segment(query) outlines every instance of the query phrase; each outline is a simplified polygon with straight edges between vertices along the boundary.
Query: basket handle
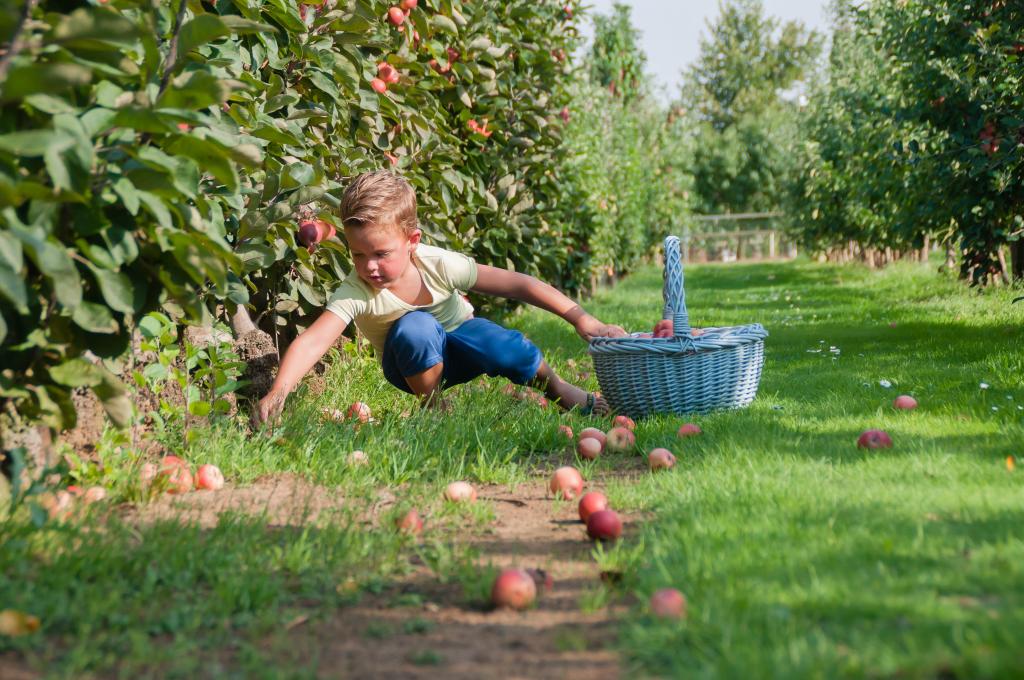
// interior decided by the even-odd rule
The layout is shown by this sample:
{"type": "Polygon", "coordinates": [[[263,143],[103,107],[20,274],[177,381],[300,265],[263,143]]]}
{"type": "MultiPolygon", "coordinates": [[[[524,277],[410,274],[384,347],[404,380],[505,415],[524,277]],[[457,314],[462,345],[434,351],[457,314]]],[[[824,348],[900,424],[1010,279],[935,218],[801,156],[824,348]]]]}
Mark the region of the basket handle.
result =
{"type": "Polygon", "coordinates": [[[685,301],[684,278],[679,237],[671,235],[664,240],[665,265],[663,295],[665,304],[663,311],[663,319],[673,319],[674,337],[689,337],[691,328],[689,322],[685,301]]]}

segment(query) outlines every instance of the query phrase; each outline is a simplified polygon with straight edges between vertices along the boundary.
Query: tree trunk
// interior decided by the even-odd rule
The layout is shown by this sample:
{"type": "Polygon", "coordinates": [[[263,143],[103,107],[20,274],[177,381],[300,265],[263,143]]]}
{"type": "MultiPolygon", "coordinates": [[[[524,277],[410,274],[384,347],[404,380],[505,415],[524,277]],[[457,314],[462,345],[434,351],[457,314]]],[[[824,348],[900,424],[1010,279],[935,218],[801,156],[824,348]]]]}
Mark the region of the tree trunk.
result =
{"type": "Polygon", "coordinates": [[[1016,241],[1010,244],[1010,249],[1012,264],[1012,278],[1014,282],[1024,282],[1024,235],[1016,241]]]}

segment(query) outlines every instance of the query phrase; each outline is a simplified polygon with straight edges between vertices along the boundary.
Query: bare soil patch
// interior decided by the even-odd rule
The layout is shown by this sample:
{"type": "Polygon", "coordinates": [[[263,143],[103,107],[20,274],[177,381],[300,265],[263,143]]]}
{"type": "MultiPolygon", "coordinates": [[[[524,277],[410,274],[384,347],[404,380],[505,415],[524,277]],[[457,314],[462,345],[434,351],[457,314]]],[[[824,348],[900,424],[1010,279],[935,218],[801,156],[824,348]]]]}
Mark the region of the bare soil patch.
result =
{"type": "MultiPolygon", "coordinates": [[[[590,555],[592,546],[578,517],[575,503],[554,504],[546,495],[544,482],[536,481],[511,491],[499,486],[480,489],[480,498],[494,503],[498,520],[482,535],[467,538],[482,554],[484,562],[499,567],[542,568],[553,576],[554,586],[540,597],[536,607],[524,612],[500,610],[490,611],[466,603],[460,584],[441,584],[425,566],[417,569],[408,579],[383,594],[364,598],[360,603],[340,610],[329,620],[309,625],[294,643],[318,659],[317,667],[320,677],[399,678],[431,678],[440,675],[449,678],[616,678],[622,675],[614,646],[614,617],[622,606],[585,613],[581,602],[587,590],[600,583],[600,571],[590,555]],[[424,604],[415,606],[390,606],[400,594],[418,593],[424,604]],[[413,619],[427,622],[411,632],[406,627],[413,619]]],[[[633,518],[625,517],[625,535],[633,531],[633,518]]]]}

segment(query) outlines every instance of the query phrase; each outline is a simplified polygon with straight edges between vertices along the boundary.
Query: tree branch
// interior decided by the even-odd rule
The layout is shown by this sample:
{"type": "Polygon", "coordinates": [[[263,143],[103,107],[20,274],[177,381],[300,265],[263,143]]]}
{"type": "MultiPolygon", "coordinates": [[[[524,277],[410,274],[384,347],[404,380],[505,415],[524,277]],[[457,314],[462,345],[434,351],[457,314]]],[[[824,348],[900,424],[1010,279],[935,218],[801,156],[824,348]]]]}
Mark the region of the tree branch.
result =
{"type": "Polygon", "coordinates": [[[21,33],[32,12],[40,0],[26,0],[24,8],[8,44],[7,50],[0,58],[0,83],[4,82],[11,63],[14,57],[24,48],[25,42],[22,37],[21,33]]]}
{"type": "Polygon", "coordinates": [[[187,6],[187,0],[181,0],[175,19],[175,24],[168,53],[164,63],[164,70],[161,80],[158,97],[163,94],[169,82],[173,67],[177,60],[177,55],[180,29],[183,23],[185,10],[187,6]]]}

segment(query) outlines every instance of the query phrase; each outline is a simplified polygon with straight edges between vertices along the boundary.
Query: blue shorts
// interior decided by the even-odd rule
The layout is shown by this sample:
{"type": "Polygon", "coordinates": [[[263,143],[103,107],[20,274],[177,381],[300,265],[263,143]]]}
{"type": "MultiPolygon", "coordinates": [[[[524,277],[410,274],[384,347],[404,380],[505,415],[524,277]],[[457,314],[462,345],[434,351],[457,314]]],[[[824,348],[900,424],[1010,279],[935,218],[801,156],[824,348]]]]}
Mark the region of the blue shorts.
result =
{"type": "Polygon", "coordinates": [[[431,314],[423,311],[413,311],[407,313],[394,323],[386,336],[382,365],[386,379],[401,390],[413,393],[404,377],[416,375],[443,361],[442,386],[447,387],[467,382],[483,374],[493,377],[502,376],[517,384],[526,384],[535,376],[542,361],[541,351],[519,332],[505,328],[486,319],[472,318],[466,321],[455,330],[447,333],[431,314]]]}

